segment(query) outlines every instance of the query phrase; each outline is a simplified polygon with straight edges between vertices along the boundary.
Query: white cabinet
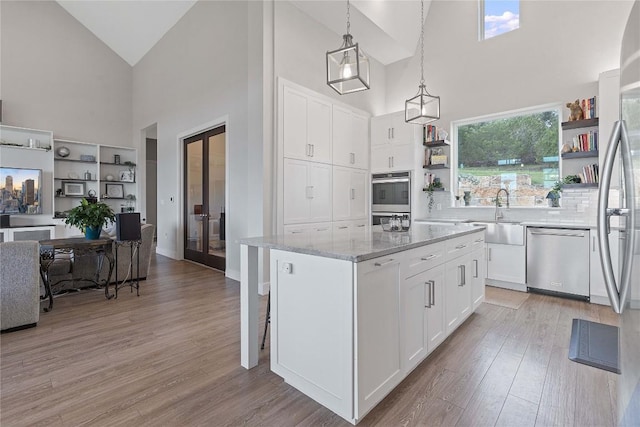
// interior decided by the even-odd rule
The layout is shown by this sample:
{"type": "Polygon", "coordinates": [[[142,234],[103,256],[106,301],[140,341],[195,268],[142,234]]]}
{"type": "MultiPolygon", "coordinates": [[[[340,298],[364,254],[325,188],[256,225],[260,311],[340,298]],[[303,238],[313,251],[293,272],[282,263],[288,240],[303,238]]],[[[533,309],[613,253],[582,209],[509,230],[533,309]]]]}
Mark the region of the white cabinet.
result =
{"type": "Polygon", "coordinates": [[[458,327],[471,312],[471,256],[467,254],[446,263],[445,268],[446,287],[445,294],[445,313],[446,333],[449,334],[458,327]]]}
{"type": "Polygon", "coordinates": [[[330,163],[332,158],[331,151],[332,108],[331,104],[285,86],[283,97],[283,127],[284,157],[326,163],[330,163]]]}
{"type": "Polygon", "coordinates": [[[478,237],[472,242],[471,265],[472,270],[471,275],[471,296],[473,308],[474,310],[485,300],[485,283],[487,264],[485,254],[485,246],[484,237],[478,237]]]}
{"type": "Polygon", "coordinates": [[[333,120],[332,133],[333,143],[332,147],[333,151],[333,164],[343,166],[368,170],[369,168],[368,118],[345,108],[333,105],[333,120]]]}
{"type": "Polygon", "coordinates": [[[333,220],[365,219],[367,217],[368,207],[367,189],[368,175],[366,172],[349,168],[333,166],[333,220]]]}
{"type": "Polygon", "coordinates": [[[403,371],[407,373],[414,369],[423,359],[445,339],[446,335],[444,317],[444,265],[440,264],[404,280],[402,290],[402,324],[403,340],[402,355],[403,371]]]}
{"type": "Polygon", "coordinates": [[[400,284],[401,280],[399,254],[393,254],[389,256],[374,259],[357,264],[356,308],[356,352],[355,357],[357,361],[356,376],[357,397],[356,406],[356,414],[365,414],[397,385],[403,379],[400,361],[400,284]]]}
{"type": "Polygon", "coordinates": [[[285,159],[284,164],[284,223],[289,224],[331,221],[331,199],[332,201],[331,190],[332,166],[324,164],[290,159],[285,159]]]}
{"type": "Polygon", "coordinates": [[[526,257],[525,246],[509,245],[489,243],[487,246],[487,279],[496,280],[520,284],[526,284],[526,257]]]}
{"type": "MultiPolygon", "coordinates": [[[[600,252],[598,243],[596,229],[590,231],[590,253],[590,301],[597,304],[610,305],[609,298],[606,289],[600,258],[600,252]]],[[[616,230],[611,230],[609,237],[609,243],[611,254],[613,270],[617,284],[619,280],[619,266],[618,268],[619,257],[620,233],[616,230]]]]}
{"type": "Polygon", "coordinates": [[[408,124],[404,121],[404,111],[403,111],[375,117],[371,119],[371,146],[390,144],[409,144],[414,142],[416,128],[422,129],[422,127],[418,127],[414,125],[408,124]]]}
{"type": "Polygon", "coordinates": [[[387,144],[383,145],[372,146],[371,151],[371,169],[372,173],[388,172],[393,171],[404,171],[414,169],[414,148],[412,144],[392,145],[387,144]]]}
{"type": "Polygon", "coordinates": [[[296,234],[311,233],[320,235],[321,234],[330,234],[333,229],[332,224],[327,222],[319,222],[321,223],[303,224],[292,224],[284,226],[284,234],[289,234],[293,235],[296,234]]]}

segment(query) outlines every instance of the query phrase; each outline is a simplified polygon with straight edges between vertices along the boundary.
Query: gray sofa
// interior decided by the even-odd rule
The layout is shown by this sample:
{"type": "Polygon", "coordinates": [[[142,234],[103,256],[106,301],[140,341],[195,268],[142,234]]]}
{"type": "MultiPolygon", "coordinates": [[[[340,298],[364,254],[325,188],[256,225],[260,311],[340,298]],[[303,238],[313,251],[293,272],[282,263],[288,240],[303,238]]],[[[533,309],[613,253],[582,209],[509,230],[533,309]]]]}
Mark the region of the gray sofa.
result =
{"type": "MultiPolygon", "coordinates": [[[[98,265],[98,258],[92,254],[73,258],[73,262],[55,264],[55,270],[50,271],[49,278],[55,292],[72,288],[79,288],[95,286],[93,282],[87,279],[95,277],[98,265]]],[[[154,224],[142,224],[141,229],[141,239],[139,265],[139,272],[137,268],[137,256],[134,256],[130,267],[131,246],[119,246],[117,267],[118,273],[117,281],[121,282],[128,276],[133,279],[146,279],[148,272],[153,248],[154,224]]],[[[100,271],[99,281],[105,281],[108,274],[108,263],[104,262],[100,271]]],[[[116,267],[115,264],[110,281],[113,284],[116,280],[116,267]]],[[[115,241],[114,240],[113,253],[115,257],[115,241]]]]}
{"type": "Polygon", "coordinates": [[[38,241],[17,241],[0,243],[0,331],[5,332],[36,326],[39,320],[40,304],[39,246],[38,241]]]}

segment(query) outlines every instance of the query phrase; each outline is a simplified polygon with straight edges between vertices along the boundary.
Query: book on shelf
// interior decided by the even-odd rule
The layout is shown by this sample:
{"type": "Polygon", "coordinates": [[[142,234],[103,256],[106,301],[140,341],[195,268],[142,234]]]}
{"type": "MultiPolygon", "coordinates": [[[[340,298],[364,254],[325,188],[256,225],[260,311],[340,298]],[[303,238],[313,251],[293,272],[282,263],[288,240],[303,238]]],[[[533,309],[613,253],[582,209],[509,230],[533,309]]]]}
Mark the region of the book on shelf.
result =
{"type": "Polygon", "coordinates": [[[441,138],[440,131],[435,125],[424,125],[423,128],[423,144],[428,144],[445,138],[441,138]]]}
{"type": "Polygon", "coordinates": [[[576,151],[580,152],[587,151],[598,151],[598,132],[592,130],[587,133],[579,134],[574,136],[572,142],[572,147],[574,152],[576,151]]]}
{"type": "Polygon", "coordinates": [[[586,165],[582,168],[582,172],[578,174],[581,180],[581,183],[594,184],[599,183],[599,169],[598,164],[589,164],[591,165],[586,165]]]}
{"type": "Polygon", "coordinates": [[[581,107],[583,111],[583,113],[584,119],[588,119],[595,118],[596,116],[596,98],[594,95],[594,97],[586,99],[582,99],[581,103],[581,107]]]}

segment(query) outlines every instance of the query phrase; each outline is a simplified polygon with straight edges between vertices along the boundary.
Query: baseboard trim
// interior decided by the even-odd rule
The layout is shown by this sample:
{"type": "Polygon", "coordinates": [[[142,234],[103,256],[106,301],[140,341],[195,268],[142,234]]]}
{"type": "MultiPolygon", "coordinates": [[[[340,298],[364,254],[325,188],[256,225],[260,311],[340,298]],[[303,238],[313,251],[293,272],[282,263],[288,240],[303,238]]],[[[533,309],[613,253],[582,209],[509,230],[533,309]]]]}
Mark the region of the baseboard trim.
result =
{"type": "Polygon", "coordinates": [[[225,272],[225,275],[226,277],[236,281],[240,282],[241,275],[239,270],[231,269],[227,268],[225,272]]]}
{"type": "Polygon", "coordinates": [[[179,260],[179,259],[176,252],[174,251],[156,247],[156,251],[155,251],[157,254],[171,258],[175,260],[179,260]]]}

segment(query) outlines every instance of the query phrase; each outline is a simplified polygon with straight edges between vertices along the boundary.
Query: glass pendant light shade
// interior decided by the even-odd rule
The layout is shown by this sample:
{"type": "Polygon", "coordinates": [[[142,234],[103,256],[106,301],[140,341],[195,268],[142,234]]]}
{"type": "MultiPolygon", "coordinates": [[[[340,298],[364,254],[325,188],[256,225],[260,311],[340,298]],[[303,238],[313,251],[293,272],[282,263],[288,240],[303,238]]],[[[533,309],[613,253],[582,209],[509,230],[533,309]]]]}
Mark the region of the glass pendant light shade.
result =
{"type": "Polygon", "coordinates": [[[369,89],[370,65],[369,60],[365,53],[360,49],[357,43],[353,43],[351,34],[345,34],[343,37],[344,41],[342,46],[338,49],[333,51],[328,51],[326,55],[327,71],[327,84],[340,94],[346,94],[369,89]]]}
{"type": "Polygon", "coordinates": [[[405,101],[405,121],[408,123],[423,125],[434,121],[440,119],[440,97],[431,95],[427,91],[425,85],[420,85],[418,93],[416,96],[405,101]]]}

